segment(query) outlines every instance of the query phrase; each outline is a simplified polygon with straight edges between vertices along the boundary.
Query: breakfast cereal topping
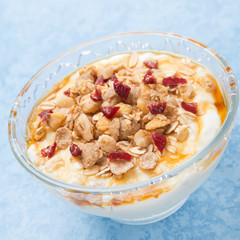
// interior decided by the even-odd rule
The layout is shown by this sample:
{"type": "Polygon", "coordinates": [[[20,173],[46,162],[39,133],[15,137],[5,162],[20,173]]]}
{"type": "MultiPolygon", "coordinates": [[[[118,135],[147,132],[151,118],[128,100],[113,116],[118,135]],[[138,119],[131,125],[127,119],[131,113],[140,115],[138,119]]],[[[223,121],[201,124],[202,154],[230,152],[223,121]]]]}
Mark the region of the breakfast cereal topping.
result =
{"type": "Polygon", "coordinates": [[[185,110],[194,114],[198,113],[197,112],[197,103],[190,103],[183,101],[182,100],[181,105],[185,110]]]}
{"type": "Polygon", "coordinates": [[[98,77],[95,83],[95,85],[102,85],[100,86],[104,85],[104,79],[102,75],[98,77]]]}
{"type": "Polygon", "coordinates": [[[161,102],[157,103],[151,104],[147,106],[151,114],[162,114],[164,111],[166,107],[166,102],[161,102]]]}
{"type": "Polygon", "coordinates": [[[146,153],[140,157],[139,162],[140,169],[141,168],[145,170],[149,170],[152,169],[156,166],[157,162],[157,158],[156,154],[155,154],[152,152],[148,152],[146,153]]]}
{"type": "Polygon", "coordinates": [[[80,156],[82,152],[82,151],[76,144],[72,143],[71,143],[70,147],[70,151],[73,156],[80,156]]]}
{"type": "Polygon", "coordinates": [[[158,61],[156,60],[152,61],[148,60],[143,62],[146,67],[153,69],[158,69],[158,61]]]}
{"type": "Polygon", "coordinates": [[[118,159],[124,160],[131,161],[132,157],[130,154],[123,152],[111,152],[108,157],[110,161],[117,160],[115,159],[120,160],[118,159]]]}
{"type": "Polygon", "coordinates": [[[127,99],[131,90],[131,88],[122,82],[117,80],[116,78],[114,81],[114,89],[117,94],[123,99],[127,99]]]}
{"type": "Polygon", "coordinates": [[[41,149],[41,152],[42,156],[50,158],[53,157],[55,150],[57,146],[56,142],[54,142],[53,145],[50,145],[45,148],[41,149]]]}
{"type": "Polygon", "coordinates": [[[32,151],[31,144],[35,147],[38,159],[34,163],[48,174],[61,180],[66,181],[77,180],[87,186],[101,184],[109,186],[132,183],[153,177],[176,166],[191,157],[198,151],[196,147],[201,138],[201,131],[205,124],[201,124],[205,116],[215,116],[216,125],[212,126],[216,131],[222,126],[217,106],[225,107],[222,99],[216,99],[221,93],[215,80],[205,68],[192,61],[182,61],[182,57],[169,55],[162,53],[146,53],[134,52],[128,54],[124,54],[97,61],[76,71],[68,77],[33,109],[32,120],[28,123],[31,135],[28,148],[32,151]]]}
{"type": "Polygon", "coordinates": [[[143,82],[145,84],[155,84],[157,80],[155,76],[153,74],[153,70],[149,69],[144,77],[143,82]]]}
{"type": "Polygon", "coordinates": [[[120,176],[128,171],[132,168],[134,167],[133,163],[129,161],[125,160],[118,160],[116,161],[110,161],[109,164],[109,168],[112,173],[118,176],[120,176]]]}
{"type": "Polygon", "coordinates": [[[63,149],[67,148],[71,143],[72,141],[72,135],[70,130],[66,127],[60,127],[62,128],[58,128],[56,132],[55,141],[57,145],[58,148],[63,149]]]}
{"type": "Polygon", "coordinates": [[[163,80],[163,85],[165,86],[174,87],[180,84],[186,84],[187,82],[187,80],[182,78],[173,77],[169,77],[164,79],[163,80]]]}
{"type": "Polygon", "coordinates": [[[96,88],[94,90],[90,95],[90,97],[92,100],[97,102],[98,101],[102,101],[101,90],[96,88]]]}
{"type": "Polygon", "coordinates": [[[64,91],[64,94],[69,97],[70,97],[70,88],[68,88],[68,89],[64,91]]]}
{"type": "Polygon", "coordinates": [[[156,145],[160,152],[162,153],[166,145],[167,140],[165,136],[155,132],[152,132],[151,135],[155,145],[156,145]]]}
{"type": "Polygon", "coordinates": [[[41,119],[42,122],[46,120],[46,118],[47,114],[51,114],[54,112],[51,110],[46,110],[38,114],[41,119]]]}
{"type": "Polygon", "coordinates": [[[102,113],[103,113],[105,117],[110,118],[112,118],[117,112],[120,108],[119,106],[107,106],[103,107],[103,105],[100,109],[102,113]]]}

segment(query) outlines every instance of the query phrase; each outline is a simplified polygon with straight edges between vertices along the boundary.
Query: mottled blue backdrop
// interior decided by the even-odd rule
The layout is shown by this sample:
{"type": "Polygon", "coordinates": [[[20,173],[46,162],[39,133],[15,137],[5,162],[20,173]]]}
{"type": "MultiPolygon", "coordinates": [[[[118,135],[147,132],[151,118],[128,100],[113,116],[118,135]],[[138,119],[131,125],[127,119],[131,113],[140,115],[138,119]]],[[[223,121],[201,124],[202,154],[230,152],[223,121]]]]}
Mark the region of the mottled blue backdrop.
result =
{"type": "Polygon", "coordinates": [[[117,223],[105,218],[91,216],[71,208],[58,200],[32,179],[16,161],[9,147],[7,136],[7,120],[10,108],[17,94],[31,76],[54,57],[81,43],[110,34],[129,31],[148,30],[155,30],[173,32],[191,37],[207,44],[223,55],[239,78],[240,74],[240,24],[240,1],[210,0],[195,1],[179,0],[169,1],[163,0],[153,1],[139,0],[133,1],[129,0],[69,1],[58,0],[52,1],[43,0],[37,1],[1,0],[0,5],[0,103],[1,110],[0,119],[0,213],[0,239],[46,240],[85,239],[89,240],[152,239],[240,239],[240,132],[238,122],[223,158],[218,167],[207,181],[194,193],[180,210],[168,218],[160,222],[143,226],[130,226],[117,223]]]}

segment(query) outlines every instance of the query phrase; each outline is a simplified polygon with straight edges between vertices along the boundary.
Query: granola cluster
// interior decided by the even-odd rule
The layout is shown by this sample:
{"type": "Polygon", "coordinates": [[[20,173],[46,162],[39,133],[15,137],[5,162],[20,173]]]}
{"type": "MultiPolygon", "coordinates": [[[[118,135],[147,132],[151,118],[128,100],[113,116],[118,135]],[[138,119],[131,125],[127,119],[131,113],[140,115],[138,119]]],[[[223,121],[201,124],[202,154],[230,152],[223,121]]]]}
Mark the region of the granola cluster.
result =
{"type": "Polygon", "coordinates": [[[52,172],[65,165],[67,161],[62,157],[54,155],[58,151],[66,151],[71,153],[70,163],[78,162],[81,166],[82,174],[87,176],[110,177],[120,178],[131,169],[138,167],[144,171],[152,171],[167,153],[174,158],[178,152],[177,146],[185,141],[189,135],[189,120],[196,121],[202,113],[201,105],[193,101],[196,94],[195,89],[196,84],[209,92],[214,92],[216,85],[210,78],[199,77],[196,73],[196,65],[185,58],[179,58],[177,67],[168,60],[162,62],[156,59],[150,59],[142,62],[137,52],[129,54],[123,63],[99,65],[94,64],[83,67],[69,77],[70,88],[60,90],[51,94],[42,101],[37,108],[37,116],[32,124],[31,143],[45,142],[47,134],[51,134],[52,143],[38,150],[42,159],[36,164],[42,165],[47,172],[52,172]]]}

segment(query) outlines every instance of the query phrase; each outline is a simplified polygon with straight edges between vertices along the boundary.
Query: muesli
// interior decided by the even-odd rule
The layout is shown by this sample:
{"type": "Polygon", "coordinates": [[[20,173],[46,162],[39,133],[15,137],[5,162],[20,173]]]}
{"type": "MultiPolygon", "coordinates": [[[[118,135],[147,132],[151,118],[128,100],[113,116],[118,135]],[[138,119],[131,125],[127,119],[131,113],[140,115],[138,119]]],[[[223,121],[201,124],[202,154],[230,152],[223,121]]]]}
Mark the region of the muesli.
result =
{"type": "Polygon", "coordinates": [[[54,87],[51,92],[38,103],[33,110],[28,123],[29,132],[28,137],[28,154],[35,165],[43,172],[59,180],[73,184],[99,187],[123,185],[146,180],[163,173],[179,165],[197,153],[212,140],[220,128],[226,116],[226,109],[223,96],[215,79],[205,67],[185,57],[165,53],[145,52],[133,52],[109,57],[85,66],[68,76],[54,87]]]}

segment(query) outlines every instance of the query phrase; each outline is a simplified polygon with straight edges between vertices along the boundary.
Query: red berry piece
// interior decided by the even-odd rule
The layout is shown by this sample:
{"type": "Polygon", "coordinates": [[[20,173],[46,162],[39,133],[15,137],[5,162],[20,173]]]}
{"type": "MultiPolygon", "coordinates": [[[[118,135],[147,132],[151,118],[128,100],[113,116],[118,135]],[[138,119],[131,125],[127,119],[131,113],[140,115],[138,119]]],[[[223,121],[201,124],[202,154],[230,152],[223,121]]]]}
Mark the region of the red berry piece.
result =
{"type": "Polygon", "coordinates": [[[187,82],[187,80],[182,78],[173,77],[169,77],[164,79],[163,80],[163,84],[164,86],[175,87],[179,84],[186,84],[187,82]]]}
{"type": "Polygon", "coordinates": [[[50,145],[45,148],[41,149],[41,154],[45,157],[51,158],[53,156],[57,145],[55,141],[53,145],[50,145]]]}
{"type": "Polygon", "coordinates": [[[102,113],[103,113],[106,118],[112,118],[117,112],[120,108],[119,106],[107,106],[103,107],[103,105],[100,109],[102,113]]]}
{"type": "Polygon", "coordinates": [[[110,79],[112,81],[118,80],[117,79],[115,74],[114,73],[110,79]]]}
{"type": "Polygon", "coordinates": [[[69,98],[70,96],[70,88],[64,91],[64,95],[68,96],[69,98]]]}
{"type": "Polygon", "coordinates": [[[110,161],[113,161],[118,159],[121,160],[131,161],[132,157],[130,154],[123,152],[111,152],[108,157],[110,161]]]}
{"type": "Polygon", "coordinates": [[[151,104],[147,106],[151,114],[162,114],[164,111],[166,107],[166,102],[160,102],[152,104],[151,104]]]}
{"type": "Polygon", "coordinates": [[[198,113],[197,112],[197,103],[190,103],[183,101],[182,101],[181,105],[184,110],[185,108],[185,110],[194,114],[198,113]]]}
{"type": "Polygon", "coordinates": [[[51,110],[46,110],[44,111],[40,113],[39,112],[39,117],[40,117],[42,122],[44,122],[46,119],[46,115],[49,114],[53,113],[53,111],[51,110]]]}
{"type": "Polygon", "coordinates": [[[151,134],[152,140],[153,138],[154,143],[157,147],[160,152],[162,153],[166,145],[166,141],[167,141],[165,136],[155,132],[152,132],[151,134]]]}
{"type": "Polygon", "coordinates": [[[148,60],[149,61],[145,61],[143,62],[145,66],[151,69],[158,69],[158,61],[156,60],[152,61],[148,60]]]}
{"type": "Polygon", "coordinates": [[[157,80],[153,74],[153,71],[150,69],[149,69],[144,77],[143,82],[145,84],[155,84],[157,80]]]}
{"type": "Polygon", "coordinates": [[[70,147],[70,151],[73,156],[80,156],[82,152],[82,151],[76,144],[72,143],[71,143],[70,147]]]}
{"type": "Polygon", "coordinates": [[[127,99],[129,95],[131,88],[123,83],[124,82],[118,81],[116,78],[114,81],[114,89],[117,94],[123,99],[127,99]]]}
{"type": "Polygon", "coordinates": [[[95,90],[90,94],[90,97],[92,100],[97,102],[98,101],[102,101],[101,90],[96,88],[95,86],[95,90]]]}
{"type": "Polygon", "coordinates": [[[100,86],[104,85],[104,79],[102,75],[98,78],[97,79],[95,83],[95,85],[102,85],[100,86]]]}

